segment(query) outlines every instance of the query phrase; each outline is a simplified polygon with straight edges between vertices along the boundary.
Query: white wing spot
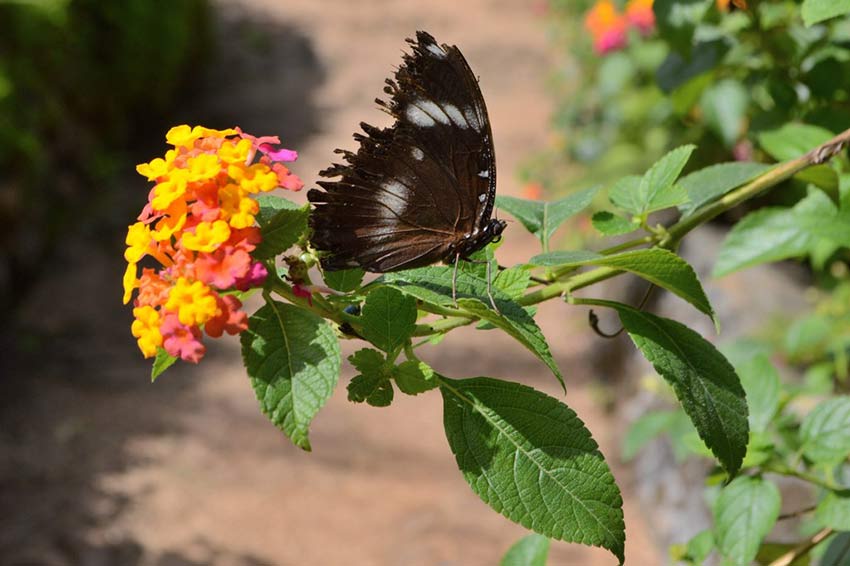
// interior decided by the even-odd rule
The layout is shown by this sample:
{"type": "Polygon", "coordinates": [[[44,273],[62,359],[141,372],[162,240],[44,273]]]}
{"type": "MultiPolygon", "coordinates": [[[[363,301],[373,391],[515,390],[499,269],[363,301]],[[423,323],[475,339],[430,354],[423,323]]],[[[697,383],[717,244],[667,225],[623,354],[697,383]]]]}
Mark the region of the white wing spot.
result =
{"type": "Polygon", "coordinates": [[[444,107],[445,111],[453,122],[459,127],[465,129],[469,127],[469,125],[463,115],[457,107],[451,104],[446,104],[444,107]]]}
{"type": "Polygon", "coordinates": [[[478,173],[478,175],[479,177],[487,179],[488,177],[489,179],[489,170],[484,170],[478,173]]]}
{"type": "Polygon", "coordinates": [[[479,195],[478,200],[483,203],[486,199],[487,198],[487,194],[485,193],[481,193],[483,194],[479,195]]]}
{"type": "Polygon", "coordinates": [[[438,104],[432,101],[423,99],[415,102],[416,106],[420,108],[431,117],[435,120],[447,126],[450,122],[449,117],[438,104]]]}
{"type": "Polygon", "coordinates": [[[471,125],[473,129],[480,132],[481,130],[481,125],[478,119],[477,113],[475,112],[474,108],[469,107],[464,110],[464,115],[467,122],[471,125]]]}
{"type": "Polygon", "coordinates": [[[432,118],[421,109],[411,103],[405,111],[405,115],[408,120],[418,127],[433,127],[436,123],[432,118]]]}
{"type": "Polygon", "coordinates": [[[381,185],[382,191],[376,191],[376,195],[379,202],[386,206],[393,212],[399,215],[403,214],[407,207],[407,200],[408,188],[400,182],[394,180],[390,180],[381,185]]]}
{"type": "Polygon", "coordinates": [[[424,157],[424,154],[422,150],[417,147],[413,147],[411,150],[411,154],[414,159],[418,161],[422,161],[424,157]]]}
{"type": "Polygon", "coordinates": [[[436,44],[431,43],[426,46],[426,48],[429,52],[436,57],[442,59],[446,57],[446,53],[436,44]]]}

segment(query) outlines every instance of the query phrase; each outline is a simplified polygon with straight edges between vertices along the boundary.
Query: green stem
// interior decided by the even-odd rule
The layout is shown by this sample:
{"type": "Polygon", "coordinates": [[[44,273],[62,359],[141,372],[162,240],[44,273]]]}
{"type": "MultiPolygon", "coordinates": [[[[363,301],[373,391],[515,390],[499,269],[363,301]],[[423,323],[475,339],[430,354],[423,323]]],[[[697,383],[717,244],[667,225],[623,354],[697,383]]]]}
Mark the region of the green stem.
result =
{"type": "Polygon", "coordinates": [[[777,474],[789,477],[794,477],[830,491],[837,492],[846,490],[846,487],[817,476],[813,474],[795,469],[782,464],[767,465],[762,467],[763,471],[777,474]]]}

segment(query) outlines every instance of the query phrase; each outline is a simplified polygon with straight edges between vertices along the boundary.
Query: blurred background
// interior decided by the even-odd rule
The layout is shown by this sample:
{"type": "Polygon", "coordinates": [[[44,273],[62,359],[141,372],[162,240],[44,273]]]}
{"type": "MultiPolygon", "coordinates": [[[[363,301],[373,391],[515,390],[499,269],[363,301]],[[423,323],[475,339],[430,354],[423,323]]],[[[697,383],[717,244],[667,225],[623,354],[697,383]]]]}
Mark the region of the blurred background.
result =
{"type": "MultiPolygon", "coordinates": [[[[278,136],[301,156],[292,168],[310,187],[337,147],[354,149],[351,135],[361,120],[384,126],[386,118],[372,103],[418,28],[461,48],[480,80],[494,130],[501,194],[544,199],[641,171],[669,148],[689,141],[701,144],[697,162],[766,157],[751,142],[760,130],[796,117],[837,131],[849,126],[847,57],[833,50],[810,65],[807,99],[787,84],[788,69],[759,73],[737,49],[724,74],[703,76],[730,51],[722,39],[743,25],[730,2],[716,3],[721,19],[712,62],[696,69],[672,58],[667,44],[652,37],[652,22],[637,19],[606,44],[584,18],[594,2],[482,0],[400,3],[381,0],[244,0],[0,1],[0,310],[5,316],[0,343],[0,565],[253,566],[299,564],[404,565],[492,565],[524,532],[480,502],[460,476],[443,434],[440,397],[400,398],[386,410],[352,405],[345,400],[346,367],[337,393],[313,424],[311,455],[297,449],[262,416],[242,366],[236,340],[215,341],[200,367],[179,364],[154,384],[129,332],[131,311],[121,305],[124,234],[146,200],[149,187],[133,166],[165,152],[164,131],[180,122],[278,136]]],[[[706,463],[684,459],[675,442],[657,443],[648,455],[628,463],[621,450],[630,421],[665,404],[646,367],[633,360],[629,340],[602,341],[586,327],[587,311],[551,303],[537,317],[569,384],[567,402],[587,424],[609,461],[624,493],[629,564],[663,564],[669,543],[682,542],[705,526],[709,515],[691,489],[701,482],[706,463]]],[[[807,313],[824,295],[805,294],[818,282],[833,290],[843,275],[831,269],[838,250],[825,250],[815,266],[764,267],[706,284],[731,342],[757,333],[760,343],[782,341],[778,321],[807,313]],[[758,335],[768,319],[775,331],[758,335]]],[[[440,372],[455,377],[482,375],[518,380],[555,395],[559,391],[545,367],[505,336],[461,329],[424,357],[440,372]]],[[[706,279],[724,231],[722,224],[698,230],[684,252],[706,279]]],[[[614,564],[608,552],[555,542],[549,559],[552,565],[614,564]]],[[[499,253],[502,264],[515,264],[537,253],[536,241],[513,224],[499,253]]],[[[559,232],[561,246],[591,245],[596,238],[586,217],[559,232]]],[[[755,52],[769,45],[789,69],[798,65],[777,37],[763,36],[745,44],[755,52]]],[[[711,329],[662,297],[655,308],[711,334],[711,329]]],[[[602,293],[628,298],[644,290],[612,282],[602,293]]],[[[628,2],[634,18],[646,17],[647,2],[628,2]]],[[[850,32],[844,21],[826,41],[850,32]]],[[[819,343],[798,354],[816,359],[819,343]]]]}

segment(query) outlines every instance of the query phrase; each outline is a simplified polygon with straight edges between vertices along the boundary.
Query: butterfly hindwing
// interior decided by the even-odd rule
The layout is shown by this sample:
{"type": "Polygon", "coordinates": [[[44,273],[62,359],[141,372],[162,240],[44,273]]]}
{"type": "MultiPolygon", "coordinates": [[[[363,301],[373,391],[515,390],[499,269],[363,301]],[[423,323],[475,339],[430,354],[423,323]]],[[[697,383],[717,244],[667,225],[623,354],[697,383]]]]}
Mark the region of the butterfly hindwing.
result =
{"type": "Polygon", "coordinates": [[[312,242],[315,248],[325,252],[321,262],[326,269],[341,269],[358,266],[370,271],[383,272],[422,266],[445,260],[477,243],[475,237],[490,220],[495,194],[495,165],[490,127],[485,105],[475,76],[457,47],[437,44],[433,37],[424,32],[418,32],[416,41],[409,40],[412,50],[385,89],[390,96],[389,102],[378,101],[396,120],[392,126],[383,129],[361,124],[364,134],[354,134],[361,146],[356,153],[341,151],[345,163],[337,164],[322,172],[322,176],[339,180],[318,182],[323,190],[312,189],[307,196],[316,208],[311,216],[312,242]]]}

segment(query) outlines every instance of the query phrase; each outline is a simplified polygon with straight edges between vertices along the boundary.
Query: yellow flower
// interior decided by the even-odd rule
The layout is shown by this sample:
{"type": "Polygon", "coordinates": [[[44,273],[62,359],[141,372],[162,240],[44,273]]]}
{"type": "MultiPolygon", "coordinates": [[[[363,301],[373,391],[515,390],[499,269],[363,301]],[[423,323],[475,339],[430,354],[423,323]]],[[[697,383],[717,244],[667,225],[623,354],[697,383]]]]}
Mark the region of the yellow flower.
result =
{"type": "Polygon", "coordinates": [[[123,285],[124,291],[123,300],[123,304],[127,304],[131,299],[133,290],[137,287],[137,263],[128,263],[128,264],[123,277],[123,285]]]}
{"type": "Polygon", "coordinates": [[[162,158],[155,158],[150,162],[137,165],[136,169],[139,174],[145,177],[150,181],[153,181],[168,174],[169,173],[171,164],[162,158]]]}
{"type": "Polygon", "coordinates": [[[232,228],[239,229],[246,228],[253,225],[255,217],[259,210],[259,205],[257,201],[247,196],[246,192],[238,185],[230,184],[221,189],[219,193],[222,217],[227,220],[232,228]]]}
{"type": "Polygon", "coordinates": [[[184,123],[183,125],[172,127],[166,134],[166,141],[170,144],[176,147],[184,147],[190,149],[193,147],[196,140],[202,136],[197,127],[194,129],[184,123]]]}
{"type": "Polygon", "coordinates": [[[182,229],[185,224],[187,217],[187,205],[184,199],[178,199],[171,204],[165,212],[165,216],[157,222],[155,229],[151,231],[152,238],[159,242],[168,240],[177,232],[182,229]]]}
{"type": "Polygon", "coordinates": [[[238,132],[234,129],[230,128],[223,130],[219,130],[208,128],[201,126],[195,126],[193,129],[193,134],[196,130],[200,137],[225,137],[238,134],[238,132]]]}
{"type": "Polygon", "coordinates": [[[252,145],[250,140],[246,139],[240,139],[237,143],[230,142],[226,142],[222,144],[218,151],[218,156],[224,163],[231,164],[246,164],[252,145]]]}
{"type": "Polygon", "coordinates": [[[132,335],[137,338],[138,345],[145,358],[156,356],[157,349],[164,341],[159,329],[160,321],[160,314],[157,310],[150,306],[143,306],[132,309],[135,319],[131,326],[132,335]]]}
{"type": "Polygon", "coordinates": [[[168,311],[176,312],[181,323],[188,326],[200,325],[220,314],[215,296],[209,287],[198,281],[190,282],[187,278],[180,277],[170,292],[165,307],[168,311]]]}
{"type": "Polygon", "coordinates": [[[246,191],[250,193],[265,192],[275,189],[278,185],[278,178],[276,173],[272,171],[269,167],[261,163],[257,163],[247,167],[240,167],[232,164],[228,169],[228,175],[242,187],[246,191]]]}
{"type": "Polygon", "coordinates": [[[187,186],[186,172],[182,170],[178,170],[182,174],[173,175],[167,180],[157,184],[154,190],[154,197],[151,201],[151,205],[155,210],[164,211],[173,203],[185,195],[187,186]]]}
{"type": "Polygon", "coordinates": [[[209,222],[200,222],[196,227],[194,233],[188,232],[183,233],[181,239],[182,244],[185,249],[202,252],[210,252],[214,251],[223,243],[229,239],[230,235],[230,228],[227,222],[222,220],[217,220],[211,223],[209,222]]]}
{"type": "Polygon", "coordinates": [[[221,171],[221,164],[217,155],[203,153],[188,160],[188,180],[192,182],[205,180],[213,178],[221,171]]]}
{"type": "Polygon", "coordinates": [[[129,263],[135,264],[150,251],[150,246],[153,241],[149,227],[141,222],[137,222],[129,227],[125,241],[128,247],[125,251],[124,256],[125,260],[129,263]]]}

